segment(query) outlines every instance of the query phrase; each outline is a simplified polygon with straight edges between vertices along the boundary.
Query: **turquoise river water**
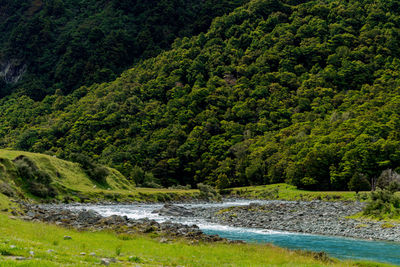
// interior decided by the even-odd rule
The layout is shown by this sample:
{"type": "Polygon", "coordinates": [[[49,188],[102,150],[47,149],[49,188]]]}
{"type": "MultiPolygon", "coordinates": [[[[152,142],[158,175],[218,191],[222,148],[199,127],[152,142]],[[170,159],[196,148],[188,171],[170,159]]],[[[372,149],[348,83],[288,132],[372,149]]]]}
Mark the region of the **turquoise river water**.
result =
{"type": "MultiPolygon", "coordinates": [[[[362,240],[350,238],[305,234],[275,231],[266,229],[257,229],[227,226],[211,223],[199,218],[167,217],[161,216],[152,212],[157,209],[161,208],[163,204],[142,204],[138,205],[95,205],[73,206],[72,209],[92,209],[98,212],[102,215],[107,216],[115,214],[129,217],[134,219],[147,218],[162,222],[167,220],[187,224],[197,224],[206,234],[217,234],[223,237],[233,240],[242,240],[247,242],[268,243],[272,243],[278,246],[293,249],[299,249],[319,252],[323,251],[336,258],[343,259],[358,259],[389,263],[400,266],[400,243],[362,240]]],[[[179,204],[183,206],[190,208],[213,206],[224,207],[243,205],[248,205],[250,201],[241,200],[229,202],[198,204],[179,204]]]]}

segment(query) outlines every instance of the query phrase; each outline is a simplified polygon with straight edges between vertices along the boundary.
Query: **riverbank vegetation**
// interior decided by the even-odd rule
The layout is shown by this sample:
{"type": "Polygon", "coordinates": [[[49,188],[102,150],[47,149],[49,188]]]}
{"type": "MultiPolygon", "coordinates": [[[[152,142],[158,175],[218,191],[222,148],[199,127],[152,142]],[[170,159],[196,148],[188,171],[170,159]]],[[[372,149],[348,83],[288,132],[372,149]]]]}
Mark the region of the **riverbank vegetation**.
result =
{"type": "Polygon", "coordinates": [[[370,192],[368,191],[358,193],[346,191],[314,191],[297,189],[296,186],[291,185],[282,183],[280,184],[275,184],[259,186],[240,187],[221,190],[221,194],[224,196],[257,199],[285,200],[294,201],[300,200],[307,201],[315,200],[332,201],[365,201],[369,199],[370,192]]]}
{"type": "Polygon", "coordinates": [[[400,196],[395,194],[400,188],[400,184],[394,182],[387,187],[376,191],[371,193],[371,200],[365,208],[362,215],[382,220],[383,219],[395,220],[400,221],[400,196]]]}
{"type": "Polygon", "coordinates": [[[25,222],[8,218],[6,214],[0,213],[0,266],[58,266],[62,265],[89,266],[100,264],[102,260],[109,262],[111,266],[129,266],[133,264],[139,264],[143,266],[163,265],[174,266],[261,266],[353,266],[390,266],[382,264],[362,262],[341,261],[329,259],[324,254],[286,250],[269,245],[240,244],[202,243],[192,243],[176,240],[172,242],[160,243],[158,237],[135,235],[119,235],[109,232],[79,232],[41,223],[25,222]],[[17,261],[16,257],[21,257],[25,259],[17,261]]]}
{"type": "Polygon", "coordinates": [[[6,150],[0,150],[0,193],[9,197],[19,199],[35,199],[41,201],[82,202],[97,202],[106,201],[121,202],[144,201],[164,202],[166,201],[190,199],[199,197],[199,190],[185,189],[168,189],[136,188],[133,182],[129,181],[120,173],[114,169],[105,167],[92,163],[88,166],[89,163],[81,160],[77,163],[63,160],[52,156],[41,154],[20,151],[6,150]],[[96,177],[91,176],[88,172],[93,170],[93,168],[102,168],[107,172],[101,181],[96,177]]]}

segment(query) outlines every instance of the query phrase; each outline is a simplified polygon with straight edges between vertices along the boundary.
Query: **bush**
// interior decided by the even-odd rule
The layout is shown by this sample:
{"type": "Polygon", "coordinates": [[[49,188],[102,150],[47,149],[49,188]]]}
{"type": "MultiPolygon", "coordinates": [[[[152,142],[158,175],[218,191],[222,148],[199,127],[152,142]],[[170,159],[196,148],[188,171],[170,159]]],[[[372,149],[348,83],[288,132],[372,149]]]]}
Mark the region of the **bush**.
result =
{"type": "Polygon", "coordinates": [[[189,185],[182,186],[184,185],[174,185],[169,187],[169,189],[174,189],[183,190],[187,190],[191,189],[191,185],[187,184],[189,185]]]}
{"type": "Polygon", "coordinates": [[[355,173],[350,180],[348,184],[348,186],[351,191],[355,191],[357,193],[360,191],[366,191],[371,190],[371,186],[369,182],[364,174],[356,173],[355,173]]]}
{"type": "Polygon", "coordinates": [[[396,196],[395,193],[400,188],[400,184],[396,182],[392,182],[390,185],[383,189],[379,189],[375,192],[371,192],[371,200],[368,204],[364,209],[363,214],[365,215],[372,216],[377,218],[382,219],[386,217],[391,218],[396,218],[400,216],[400,197],[396,196]]]}
{"type": "Polygon", "coordinates": [[[103,166],[97,164],[93,162],[91,158],[83,154],[78,153],[74,153],[70,155],[70,160],[79,164],[80,166],[85,172],[89,177],[91,179],[96,182],[100,184],[106,184],[106,177],[108,176],[109,172],[107,168],[103,166]]]}
{"type": "Polygon", "coordinates": [[[200,191],[200,197],[205,199],[208,200],[219,200],[221,199],[221,195],[211,186],[200,183],[196,185],[200,191]]]}
{"type": "Polygon", "coordinates": [[[131,179],[133,179],[136,185],[142,185],[145,179],[145,171],[140,167],[136,165],[132,170],[130,175],[131,179]]]}
{"type": "Polygon", "coordinates": [[[395,182],[400,183],[400,175],[396,172],[391,169],[389,169],[382,171],[382,172],[377,180],[376,185],[378,187],[382,189],[387,187],[393,182],[395,182]]]}
{"type": "Polygon", "coordinates": [[[159,184],[159,180],[154,177],[154,175],[150,172],[145,172],[145,175],[144,180],[142,184],[143,187],[156,188],[161,188],[163,187],[159,184]]]}
{"type": "Polygon", "coordinates": [[[161,184],[160,186],[160,181],[156,178],[154,176],[151,172],[146,172],[140,167],[136,165],[132,170],[130,175],[131,177],[134,181],[137,186],[141,187],[158,188],[162,188],[161,184]]]}
{"type": "Polygon", "coordinates": [[[19,175],[26,187],[27,191],[36,196],[44,198],[48,197],[52,197],[56,196],[56,192],[55,188],[51,186],[51,179],[49,175],[45,172],[39,169],[33,161],[27,157],[21,155],[14,159],[13,161],[18,171],[19,175]]]}
{"type": "Polygon", "coordinates": [[[14,197],[15,195],[15,191],[8,183],[2,182],[0,180],[0,193],[1,193],[9,197],[14,197]]]}

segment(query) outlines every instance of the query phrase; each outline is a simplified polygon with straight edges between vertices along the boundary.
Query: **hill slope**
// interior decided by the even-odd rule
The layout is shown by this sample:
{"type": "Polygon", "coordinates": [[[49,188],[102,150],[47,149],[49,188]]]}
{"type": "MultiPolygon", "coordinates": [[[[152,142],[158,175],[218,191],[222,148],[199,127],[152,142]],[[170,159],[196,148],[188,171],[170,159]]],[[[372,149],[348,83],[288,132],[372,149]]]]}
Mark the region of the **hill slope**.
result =
{"type": "MultiPolygon", "coordinates": [[[[104,181],[100,182],[92,179],[79,164],[67,161],[46,155],[26,152],[6,150],[0,150],[0,179],[1,187],[0,192],[10,197],[23,197],[28,196],[38,198],[55,197],[59,199],[74,197],[79,197],[84,198],[90,195],[110,190],[109,192],[134,190],[134,185],[116,170],[109,168],[104,181]],[[31,170],[26,171],[27,167],[31,170]],[[30,171],[30,175],[26,174],[30,171]]],[[[82,200],[78,198],[74,200],[82,200]]]]}
{"type": "Polygon", "coordinates": [[[207,30],[213,18],[229,12],[248,0],[207,0],[203,1],[185,0],[153,1],[103,0],[56,0],[52,1],[34,0],[0,0],[0,97],[15,91],[40,99],[60,88],[64,93],[69,93],[81,85],[89,85],[93,83],[113,80],[125,69],[140,59],[156,55],[168,47],[177,37],[190,36],[207,30]]]}
{"type": "Polygon", "coordinates": [[[400,167],[399,105],[400,35],[399,5],[396,1],[370,0],[348,1],[308,1],[302,4],[296,1],[254,0],[230,14],[214,20],[208,32],[192,38],[184,38],[175,42],[172,50],[138,64],[113,82],[82,87],[69,96],[55,94],[38,103],[26,97],[10,97],[0,101],[0,133],[2,145],[39,152],[47,151],[64,158],[76,152],[85,153],[135,179],[135,165],[154,174],[164,185],[206,182],[222,187],[271,183],[286,181],[306,189],[347,190],[350,179],[359,177],[372,181],[385,169],[400,167]]]}

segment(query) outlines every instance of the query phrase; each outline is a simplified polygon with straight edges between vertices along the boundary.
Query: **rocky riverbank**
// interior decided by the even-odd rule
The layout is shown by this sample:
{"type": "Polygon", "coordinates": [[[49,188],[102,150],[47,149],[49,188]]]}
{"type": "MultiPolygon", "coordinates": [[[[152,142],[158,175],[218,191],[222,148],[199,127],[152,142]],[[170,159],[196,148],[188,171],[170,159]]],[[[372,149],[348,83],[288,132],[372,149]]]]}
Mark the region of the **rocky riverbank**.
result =
{"type": "Polygon", "coordinates": [[[234,207],[222,209],[220,208],[199,208],[190,210],[194,217],[204,218],[210,222],[231,226],[257,228],[284,231],[314,234],[338,236],[351,237],[364,239],[393,241],[400,242],[400,224],[376,221],[358,220],[345,218],[361,211],[365,204],[358,202],[335,202],[313,201],[308,202],[300,201],[273,201],[263,204],[252,203],[246,206],[234,207]]]}
{"type": "Polygon", "coordinates": [[[123,234],[152,233],[160,237],[160,242],[168,242],[169,239],[183,238],[195,242],[201,241],[208,242],[232,242],[215,235],[206,235],[195,225],[187,225],[168,221],[160,223],[146,218],[136,220],[123,216],[114,215],[106,217],[101,216],[100,214],[92,210],[70,210],[61,205],[35,205],[22,203],[21,206],[24,213],[18,217],[28,221],[39,221],[59,225],[64,227],[73,228],[80,230],[88,230],[92,231],[111,230],[117,233],[123,234]]]}
{"type": "Polygon", "coordinates": [[[38,205],[24,204],[22,208],[26,211],[22,219],[47,222],[77,229],[97,231],[108,229],[121,233],[153,233],[171,238],[185,238],[190,240],[211,242],[220,241],[227,241],[217,236],[210,236],[205,234],[195,225],[188,225],[170,222],[177,218],[192,218],[213,223],[232,226],[314,234],[349,237],[373,240],[383,240],[400,242],[400,223],[392,223],[376,221],[349,219],[348,217],[361,211],[366,203],[354,202],[294,201],[267,201],[258,203],[225,208],[220,206],[204,205],[172,204],[165,204],[162,208],[157,208],[153,212],[165,218],[169,218],[172,220],[160,223],[149,219],[131,219],[125,216],[116,215],[104,217],[92,210],[70,209],[70,205],[38,205]]]}

